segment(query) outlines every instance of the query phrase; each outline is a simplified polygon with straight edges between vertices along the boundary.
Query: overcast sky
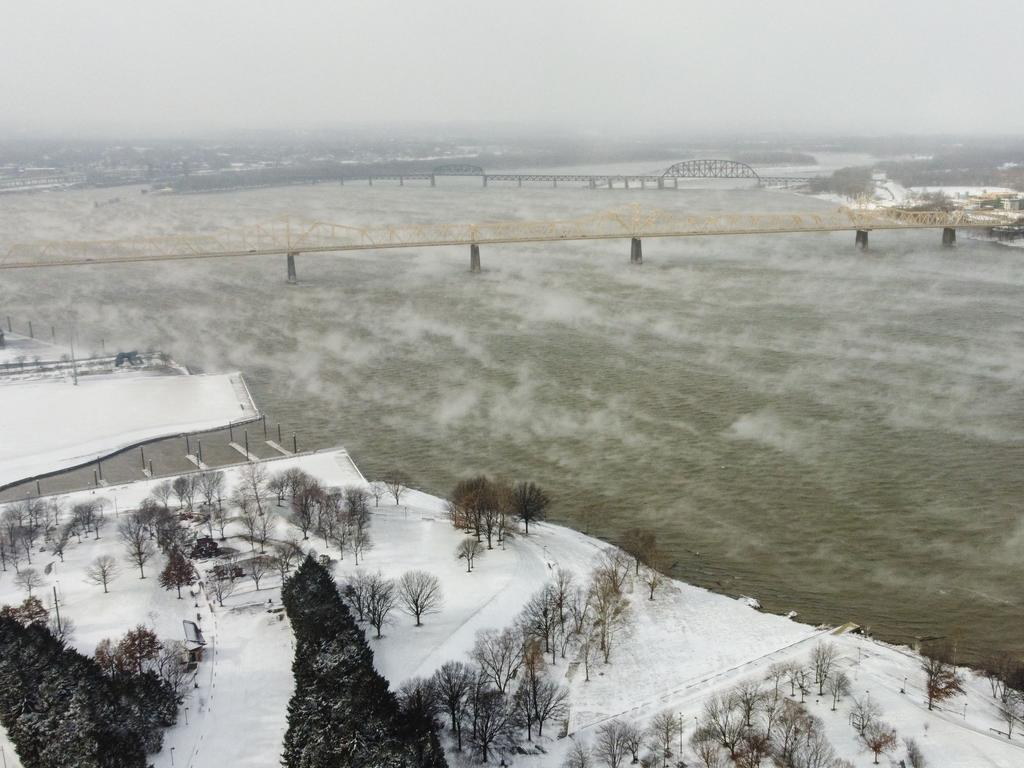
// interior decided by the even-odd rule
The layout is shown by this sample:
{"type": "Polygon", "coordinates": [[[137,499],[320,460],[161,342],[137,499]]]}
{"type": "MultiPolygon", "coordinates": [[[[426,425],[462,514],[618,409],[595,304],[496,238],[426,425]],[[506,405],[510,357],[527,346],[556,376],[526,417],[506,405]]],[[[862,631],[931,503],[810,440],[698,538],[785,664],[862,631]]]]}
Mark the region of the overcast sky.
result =
{"type": "Polygon", "coordinates": [[[171,134],[238,127],[283,128],[374,122],[518,121],[639,133],[655,130],[757,132],[766,130],[835,131],[844,133],[949,132],[1011,133],[1024,131],[1024,106],[1019,85],[1024,74],[1024,1],[876,0],[764,0],[618,0],[161,0],[0,0],[0,130],[76,134],[98,132],[171,134]]]}

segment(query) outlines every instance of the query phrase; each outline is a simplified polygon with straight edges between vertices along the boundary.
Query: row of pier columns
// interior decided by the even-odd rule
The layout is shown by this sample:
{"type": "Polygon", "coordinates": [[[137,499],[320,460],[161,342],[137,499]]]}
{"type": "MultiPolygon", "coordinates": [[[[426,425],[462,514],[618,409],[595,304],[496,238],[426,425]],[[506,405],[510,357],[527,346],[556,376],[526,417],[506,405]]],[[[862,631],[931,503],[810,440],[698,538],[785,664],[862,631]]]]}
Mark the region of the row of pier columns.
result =
{"type": "MultiPolygon", "coordinates": [[[[641,238],[632,237],[630,245],[630,264],[643,264],[641,238]]],[[[481,273],[481,261],[479,244],[470,244],[470,273],[481,273]]],[[[297,273],[295,259],[299,252],[289,252],[287,256],[287,283],[292,284],[297,283],[297,273]]],[[[869,248],[869,230],[856,230],[855,243],[862,251],[869,248]]],[[[942,237],[942,245],[949,247],[956,245],[956,228],[943,228],[942,237]]]]}
{"type": "MultiPolygon", "coordinates": [[[[956,245],[956,229],[952,227],[945,227],[942,231],[942,245],[946,247],[952,247],[956,245]]],[[[856,230],[855,243],[862,251],[868,249],[869,245],[869,230],[856,230]]]]}

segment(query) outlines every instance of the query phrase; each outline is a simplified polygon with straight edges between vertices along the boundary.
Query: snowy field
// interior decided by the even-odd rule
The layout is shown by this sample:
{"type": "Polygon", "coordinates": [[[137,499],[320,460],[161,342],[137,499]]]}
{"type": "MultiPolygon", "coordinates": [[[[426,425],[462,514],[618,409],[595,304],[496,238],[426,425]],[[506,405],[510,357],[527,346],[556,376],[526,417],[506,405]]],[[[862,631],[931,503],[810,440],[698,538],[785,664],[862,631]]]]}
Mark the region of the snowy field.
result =
{"type": "MultiPolygon", "coordinates": [[[[570,658],[549,667],[549,673],[570,688],[568,731],[572,738],[590,740],[602,722],[617,717],[642,724],[665,709],[682,715],[688,740],[702,705],[710,695],[745,679],[763,679],[769,664],[792,659],[807,662],[812,647],[824,638],[836,644],[856,695],[870,694],[902,737],[915,737],[934,768],[1018,768],[1024,764],[1024,740],[1015,736],[1011,743],[991,730],[1000,726],[986,682],[966,671],[968,695],[953,701],[947,711],[927,711],[918,657],[908,650],[758,612],[743,602],[673,580],[650,602],[641,584],[627,584],[633,618],[617,642],[608,665],[598,664],[586,683],[581,667],[570,658]]],[[[63,565],[47,552],[37,553],[33,567],[50,569],[40,593],[52,604],[52,587],[57,586],[63,616],[76,622],[74,645],[90,653],[101,638],[117,636],[140,622],[152,626],[164,639],[182,639],[181,619],[198,619],[210,647],[177,725],[167,732],[164,751],[151,757],[157,767],[178,766],[267,766],[277,764],[290,694],[292,639],[286,620],[270,610],[279,606],[279,579],[269,574],[257,589],[246,579],[220,609],[198,586],[194,596],[181,600],[158,586],[159,558],[148,566],[145,581],[126,562],[109,595],[82,579],[86,564],[102,553],[124,558],[112,520],[99,540],[85,539],[69,548],[63,565]]],[[[367,628],[376,664],[395,688],[411,676],[428,676],[448,659],[465,659],[479,629],[508,627],[531,595],[562,567],[584,581],[603,543],[558,525],[542,524],[479,557],[471,574],[453,552],[464,536],[445,519],[443,500],[411,490],[397,507],[386,496],[373,511],[373,546],[357,569],[395,577],[410,569],[425,569],[441,578],[445,605],[416,629],[412,618],[395,610],[380,640],[367,628]]],[[[272,473],[295,465],[334,487],[366,483],[344,450],[333,450],[267,461],[272,473]]],[[[806,708],[824,721],[829,739],[842,756],[865,768],[873,763],[848,722],[850,696],[832,713],[830,701],[811,695],[806,708]]],[[[104,498],[108,516],[132,508],[149,493],[153,480],[65,495],[67,504],[86,498],[104,498]]],[[[560,766],[571,739],[558,738],[558,724],[538,742],[544,753],[514,756],[511,765],[550,768],[560,766]]],[[[24,597],[8,572],[0,575],[0,604],[20,601],[24,597]]],[[[334,565],[339,584],[357,570],[350,554],[334,565]]],[[[275,529],[277,539],[301,539],[301,533],[282,518],[275,529]]],[[[239,523],[230,524],[228,544],[245,552],[239,523]]],[[[324,553],[323,543],[311,534],[304,547],[324,553]]],[[[452,766],[474,764],[468,756],[451,753],[452,766]]],[[[227,470],[229,486],[237,482],[237,468],[227,470]]],[[[0,741],[10,761],[11,744],[0,741]]]]}
{"type": "Polygon", "coordinates": [[[189,376],[162,376],[126,371],[115,374],[79,377],[78,386],[63,378],[21,383],[0,384],[0,487],[52,471],[74,467],[142,442],[170,435],[215,429],[230,423],[258,418],[258,412],[239,373],[189,376]]]}

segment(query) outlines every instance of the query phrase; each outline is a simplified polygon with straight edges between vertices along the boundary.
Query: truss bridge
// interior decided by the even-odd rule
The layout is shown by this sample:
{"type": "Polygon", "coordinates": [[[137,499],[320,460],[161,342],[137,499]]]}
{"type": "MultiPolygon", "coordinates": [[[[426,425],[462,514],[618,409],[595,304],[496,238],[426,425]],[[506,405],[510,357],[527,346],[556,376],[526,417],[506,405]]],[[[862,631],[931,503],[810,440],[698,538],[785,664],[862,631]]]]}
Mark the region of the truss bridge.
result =
{"type": "Polygon", "coordinates": [[[557,188],[559,184],[573,184],[593,189],[649,189],[678,188],[680,179],[750,179],[762,186],[787,187],[805,184],[813,177],[761,175],[749,164],[723,159],[695,159],[676,163],[660,173],[642,174],[527,173],[488,173],[481,166],[468,164],[453,164],[439,166],[428,172],[412,172],[373,174],[363,179],[348,178],[340,180],[342,184],[366,180],[371,187],[375,182],[397,182],[404,187],[406,182],[425,181],[436,187],[438,177],[475,177],[480,179],[484,188],[493,184],[513,184],[521,188],[525,184],[545,184],[557,188]]]}

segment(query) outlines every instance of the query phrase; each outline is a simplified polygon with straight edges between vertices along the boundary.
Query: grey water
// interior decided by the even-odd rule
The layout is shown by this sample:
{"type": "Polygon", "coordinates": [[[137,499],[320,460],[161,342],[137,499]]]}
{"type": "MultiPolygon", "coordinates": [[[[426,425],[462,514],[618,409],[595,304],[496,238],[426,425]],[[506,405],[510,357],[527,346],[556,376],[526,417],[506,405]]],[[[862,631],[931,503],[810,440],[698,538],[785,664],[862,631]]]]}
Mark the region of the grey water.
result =
{"type": "MultiPolygon", "coordinates": [[[[939,231],[872,232],[869,252],[855,250],[852,233],[645,240],[643,266],[630,266],[626,240],[483,247],[483,274],[468,274],[468,248],[299,256],[299,285],[286,286],[284,257],[0,272],[0,314],[77,327],[79,337],[122,349],[157,348],[203,370],[243,370],[258,403],[275,420],[298,427],[307,447],[345,444],[368,476],[397,465],[425,489],[443,495],[459,477],[479,472],[540,481],[555,498],[554,518],[613,541],[629,525],[655,528],[676,576],[722,592],[755,596],[769,611],[795,611],[807,622],[855,622],[892,641],[945,635],[969,658],[997,650],[1024,651],[1024,385],[1024,252],[966,239],[953,250],[940,247],[939,231]]],[[[125,195],[119,204],[94,207],[110,190],[22,195],[0,199],[0,254],[9,242],[211,231],[265,220],[283,213],[347,224],[569,217],[634,203],[698,212],[820,210],[834,204],[790,194],[708,184],[677,191],[481,188],[452,182],[437,187],[324,185],[193,196],[125,195]]]]}

